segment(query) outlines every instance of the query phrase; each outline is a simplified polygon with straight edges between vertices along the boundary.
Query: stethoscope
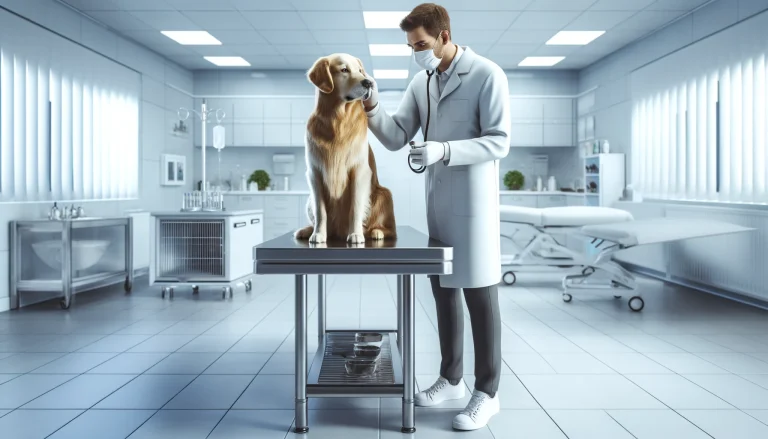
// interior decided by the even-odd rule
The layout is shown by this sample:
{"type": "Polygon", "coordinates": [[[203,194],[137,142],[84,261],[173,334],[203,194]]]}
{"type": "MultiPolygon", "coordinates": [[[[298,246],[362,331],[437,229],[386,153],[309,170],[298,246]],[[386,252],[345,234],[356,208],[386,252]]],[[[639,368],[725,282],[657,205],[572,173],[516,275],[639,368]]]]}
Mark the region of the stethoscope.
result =
{"type": "MultiPolygon", "coordinates": [[[[428,108],[426,126],[424,132],[424,141],[426,141],[430,122],[431,101],[429,93],[429,86],[431,78],[435,71],[433,70],[432,72],[426,71],[428,77],[427,82],[427,100],[428,108]]],[[[422,166],[415,168],[412,166],[411,159],[411,155],[409,152],[408,159],[408,164],[410,169],[415,173],[419,174],[425,172],[427,166],[422,166]]],[[[410,142],[411,149],[415,149],[415,141],[410,142]]]]}

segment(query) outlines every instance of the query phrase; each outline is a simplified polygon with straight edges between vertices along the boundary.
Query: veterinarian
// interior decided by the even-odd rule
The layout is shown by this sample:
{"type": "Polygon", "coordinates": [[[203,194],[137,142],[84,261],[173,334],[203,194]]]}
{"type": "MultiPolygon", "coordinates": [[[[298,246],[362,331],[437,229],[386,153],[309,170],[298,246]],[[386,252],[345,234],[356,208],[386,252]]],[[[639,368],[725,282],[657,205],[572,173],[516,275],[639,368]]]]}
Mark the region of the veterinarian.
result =
{"type": "Polygon", "coordinates": [[[386,148],[393,151],[401,150],[421,130],[426,140],[410,151],[411,165],[426,167],[426,198],[429,235],[454,247],[453,274],[430,278],[437,309],[438,327],[442,359],[439,378],[431,387],[415,395],[415,405],[433,406],[448,400],[461,399],[465,393],[463,378],[463,311],[460,288],[463,292],[470,315],[475,352],[475,387],[468,405],[453,419],[453,427],[462,431],[483,428],[500,407],[498,390],[501,370],[501,328],[497,286],[501,279],[499,200],[499,160],[508,154],[511,127],[507,76],[498,65],[465,47],[454,44],[451,37],[449,13],[437,4],[427,3],[416,7],[400,24],[414,53],[415,61],[422,69],[408,86],[397,112],[391,115],[378,105],[378,92],[374,82],[372,94],[364,103],[371,131],[386,148]]]}

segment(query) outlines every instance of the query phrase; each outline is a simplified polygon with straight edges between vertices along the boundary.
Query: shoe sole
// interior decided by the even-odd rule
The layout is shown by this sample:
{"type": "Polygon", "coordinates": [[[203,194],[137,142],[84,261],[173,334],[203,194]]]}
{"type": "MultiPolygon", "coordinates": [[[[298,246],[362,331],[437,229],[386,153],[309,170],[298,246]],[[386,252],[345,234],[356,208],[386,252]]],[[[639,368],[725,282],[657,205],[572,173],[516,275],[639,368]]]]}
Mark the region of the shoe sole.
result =
{"type": "Polygon", "coordinates": [[[441,404],[448,401],[457,400],[461,399],[465,397],[465,395],[462,395],[455,398],[450,398],[437,402],[431,402],[423,404],[421,404],[418,402],[414,401],[415,406],[420,407],[433,407],[441,404]]]}

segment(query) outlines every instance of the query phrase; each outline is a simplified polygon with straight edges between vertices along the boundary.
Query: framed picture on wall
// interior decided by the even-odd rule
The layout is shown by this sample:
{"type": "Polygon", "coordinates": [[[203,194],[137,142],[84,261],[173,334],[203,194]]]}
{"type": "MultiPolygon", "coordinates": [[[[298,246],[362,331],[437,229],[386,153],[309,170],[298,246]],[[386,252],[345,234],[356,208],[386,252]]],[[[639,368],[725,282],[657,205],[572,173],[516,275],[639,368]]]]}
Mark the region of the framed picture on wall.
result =
{"type": "Polygon", "coordinates": [[[165,186],[179,186],[185,184],[186,180],[186,157],[178,155],[164,154],[161,161],[162,167],[161,184],[165,186]]]}

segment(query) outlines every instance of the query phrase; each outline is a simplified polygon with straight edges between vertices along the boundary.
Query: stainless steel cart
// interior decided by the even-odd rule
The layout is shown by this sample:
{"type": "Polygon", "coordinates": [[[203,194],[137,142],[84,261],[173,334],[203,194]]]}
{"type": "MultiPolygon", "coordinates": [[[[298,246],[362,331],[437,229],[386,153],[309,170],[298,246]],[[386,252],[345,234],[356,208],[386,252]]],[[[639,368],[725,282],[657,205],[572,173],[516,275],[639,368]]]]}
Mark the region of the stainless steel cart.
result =
{"type": "Polygon", "coordinates": [[[10,223],[11,260],[10,265],[10,307],[17,310],[20,305],[20,293],[24,291],[45,292],[62,292],[61,308],[68,309],[71,305],[74,294],[122,282],[126,293],[131,291],[134,279],[132,245],[132,218],[85,218],[54,220],[47,219],[16,221],[10,223]]]}
{"type": "Polygon", "coordinates": [[[414,329],[415,275],[452,274],[453,249],[409,227],[397,227],[398,239],[356,246],[342,242],[332,242],[314,246],[305,241],[296,241],[290,233],[255,246],[253,252],[254,274],[295,274],[295,433],[308,432],[308,397],[402,397],[402,433],[415,432],[415,409],[414,405],[415,383],[414,369],[415,345],[414,329]],[[397,275],[398,294],[397,299],[397,329],[380,328],[330,331],[326,329],[326,303],[325,278],[326,274],[339,275],[357,275],[374,274],[397,275]],[[334,345],[349,343],[356,332],[379,332],[384,334],[379,370],[369,378],[347,376],[343,362],[334,352],[334,345]],[[318,275],[318,324],[319,346],[310,370],[307,375],[307,275],[318,275]]]}

